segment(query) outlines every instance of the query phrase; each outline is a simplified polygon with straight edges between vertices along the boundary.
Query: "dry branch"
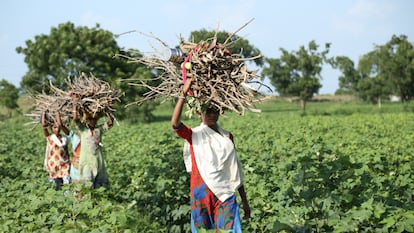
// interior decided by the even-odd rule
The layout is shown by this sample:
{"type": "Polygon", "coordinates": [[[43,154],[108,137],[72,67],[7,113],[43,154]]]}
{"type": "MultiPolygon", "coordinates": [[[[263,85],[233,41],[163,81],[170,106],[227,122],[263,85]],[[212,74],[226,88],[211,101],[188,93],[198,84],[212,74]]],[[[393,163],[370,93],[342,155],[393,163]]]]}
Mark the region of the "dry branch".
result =
{"type": "Polygon", "coordinates": [[[47,126],[53,125],[56,121],[56,116],[59,111],[61,116],[61,120],[63,125],[68,126],[70,122],[71,111],[67,112],[68,107],[64,105],[68,105],[66,98],[62,97],[63,96],[48,95],[44,93],[40,93],[32,96],[34,103],[33,110],[29,113],[25,115],[33,120],[28,124],[33,124],[35,125],[41,123],[42,112],[46,110],[46,117],[45,122],[47,126]]]}
{"type": "Polygon", "coordinates": [[[56,116],[58,112],[60,113],[62,124],[68,127],[74,108],[74,103],[73,99],[75,95],[78,100],[76,103],[80,112],[87,112],[95,116],[112,115],[115,110],[113,107],[113,101],[120,101],[121,93],[113,88],[106,82],[97,78],[91,74],[89,76],[83,73],[81,75],[72,79],[68,78],[66,80],[67,91],[57,88],[50,81],[50,94],[40,93],[33,95],[34,104],[32,112],[25,115],[32,118],[31,124],[37,124],[41,122],[42,111],[46,111],[46,125],[53,125],[56,121],[56,116]]]}
{"type": "Polygon", "coordinates": [[[73,80],[67,79],[67,83],[69,91],[69,97],[76,96],[79,100],[77,103],[79,108],[82,112],[86,112],[91,113],[94,115],[99,114],[103,115],[112,114],[115,110],[112,103],[115,101],[121,102],[120,98],[122,94],[118,91],[111,87],[109,83],[99,79],[92,75],[88,76],[83,72],[79,77],[75,77],[73,80]]]}
{"type": "MultiPolygon", "coordinates": [[[[181,87],[187,78],[192,78],[194,81],[190,95],[193,99],[186,102],[192,110],[200,110],[204,106],[216,107],[222,114],[226,109],[241,114],[246,110],[261,111],[253,107],[253,101],[259,93],[257,89],[252,87],[250,84],[257,83],[264,87],[268,87],[256,79],[258,77],[255,71],[249,71],[244,62],[250,60],[258,59],[260,56],[249,58],[243,58],[241,54],[230,54],[229,50],[227,46],[230,39],[226,39],[224,44],[217,43],[217,32],[214,37],[198,43],[192,43],[180,38],[180,49],[184,55],[183,57],[174,57],[169,59],[165,59],[162,54],[149,56],[135,57],[129,57],[125,55],[116,55],[132,61],[143,64],[151,68],[159,70],[161,74],[157,78],[161,79],[161,83],[157,86],[152,86],[147,84],[148,80],[138,79],[130,79],[130,85],[135,85],[147,88],[149,91],[143,95],[142,99],[133,103],[139,105],[147,101],[155,99],[166,99],[177,98],[180,93],[181,87]]],[[[149,36],[161,44],[166,45],[162,40],[151,34],[149,36]]],[[[242,28],[240,28],[230,35],[231,38],[242,28]]],[[[252,21],[250,21],[241,27],[243,28],[252,21]]]]}

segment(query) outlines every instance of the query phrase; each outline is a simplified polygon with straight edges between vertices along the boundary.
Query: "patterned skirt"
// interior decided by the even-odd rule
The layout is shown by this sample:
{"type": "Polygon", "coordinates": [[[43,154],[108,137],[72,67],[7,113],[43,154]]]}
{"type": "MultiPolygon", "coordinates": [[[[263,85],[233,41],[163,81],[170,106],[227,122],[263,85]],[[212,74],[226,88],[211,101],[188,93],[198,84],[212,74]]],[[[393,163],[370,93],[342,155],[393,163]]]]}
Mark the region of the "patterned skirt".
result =
{"type": "Polygon", "coordinates": [[[239,213],[239,207],[236,200],[236,196],[234,195],[230,197],[224,202],[220,201],[207,186],[197,171],[192,173],[191,180],[190,200],[191,210],[191,228],[193,233],[200,229],[222,231],[237,233],[241,232],[241,225],[239,213]]]}

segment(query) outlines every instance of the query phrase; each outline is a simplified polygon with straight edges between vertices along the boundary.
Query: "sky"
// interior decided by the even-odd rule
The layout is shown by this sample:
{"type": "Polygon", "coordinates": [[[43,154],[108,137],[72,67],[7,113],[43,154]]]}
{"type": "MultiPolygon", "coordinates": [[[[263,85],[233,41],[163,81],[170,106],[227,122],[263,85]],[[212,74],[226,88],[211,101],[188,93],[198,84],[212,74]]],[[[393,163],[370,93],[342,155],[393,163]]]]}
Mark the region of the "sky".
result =
{"type": "MultiPolygon", "coordinates": [[[[131,31],[139,31],[145,33],[151,33],[173,47],[179,44],[179,35],[187,40],[191,32],[202,29],[234,32],[250,20],[254,19],[237,34],[261,51],[263,56],[270,58],[280,58],[280,47],[292,53],[313,40],[323,49],[325,43],[331,43],[329,56],[347,56],[357,64],[361,56],[390,41],[393,35],[406,35],[410,42],[414,42],[414,1],[410,0],[300,0],[283,1],[279,0],[154,0],[147,1],[123,0],[112,1],[106,0],[73,0],[69,1],[47,0],[1,0],[0,5],[0,80],[4,79],[18,87],[28,68],[24,60],[24,55],[16,52],[18,46],[26,47],[26,40],[34,41],[35,35],[49,35],[52,27],[56,27],[62,23],[71,22],[78,26],[94,27],[98,23],[102,29],[110,31],[114,34],[124,34],[117,39],[118,45],[126,49],[131,48],[146,52],[150,51],[149,43],[154,42],[139,33],[125,33],[131,31]]],[[[333,94],[338,88],[338,78],[340,72],[325,65],[322,72],[322,87],[318,94],[333,94]]]]}

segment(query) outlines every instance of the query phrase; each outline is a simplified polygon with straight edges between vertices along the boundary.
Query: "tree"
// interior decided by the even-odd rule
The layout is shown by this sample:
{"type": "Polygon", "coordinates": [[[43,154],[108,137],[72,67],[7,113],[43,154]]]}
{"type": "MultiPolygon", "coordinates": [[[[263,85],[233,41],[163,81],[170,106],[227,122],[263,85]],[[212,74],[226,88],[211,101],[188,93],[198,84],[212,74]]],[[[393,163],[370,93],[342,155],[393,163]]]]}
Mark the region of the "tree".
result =
{"type": "Polygon", "coordinates": [[[411,100],[414,96],[414,51],[413,44],[408,41],[406,35],[396,36],[394,34],[389,42],[382,46],[378,46],[375,52],[379,58],[377,63],[378,73],[383,76],[390,81],[393,94],[399,95],[402,102],[411,100]]]}
{"type": "MultiPolygon", "coordinates": [[[[101,29],[98,23],[94,28],[81,26],[75,27],[73,23],[69,22],[58,25],[56,28],[51,28],[50,35],[36,35],[34,41],[30,40],[26,41],[26,47],[20,47],[16,48],[17,52],[25,55],[25,61],[28,66],[29,70],[22,79],[21,86],[24,90],[38,92],[43,91],[48,92],[48,85],[49,81],[59,88],[65,88],[65,78],[76,76],[82,72],[87,73],[93,73],[94,76],[108,82],[126,93],[125,97],[122,100],[123,104],[127,103],[145,92],[127,84],[123,79],[135,77],[147,77],[153,75],[143,65],[136,63],[129,63],[123,59],[118,58],[114,59],[114,55],[120,53],[130,53],[128,52],[121,52],[121,48],[117,44],[115,37],[111,32],[101,29]]],[[[126,109],[122,106],[118,104],[117,109],[118,117],[125,117],[130,116],[131,111],[134,112],[139,111],[139,108],[126,109]]],[[[147,116],[152,114],[149,112],[143,114],[147,116]]],[[[144,111],[150,111],[152,108],[148,108],[144,111]]]]}
{"type": "Polygon", "coordinates": [[[360,75],[360,78],[357,83],[356,87],[359,97],[363,99],[372,103],[376,103],[381,107],[381,100],[388,97],[392,93],[390,81],[379,68],[379,64],[381,63],[381,59],[378,55],[377,51],[373,51],[368,53],[361,57],[358,66],[358,71],[360,75]]]}
{"type": "Polygon", "coordinates": [[[330,43],[325,44],[325,50],[318,52],[318,46],[314,41],[310,41],[307,48],[301,46],[299,50],[290,53],[281,47],[280,49],[282,53],[281,57],[276,59],[270,58],[265,59],[269,66],[262,69],[262,74],[264,77],[268,77],[271,83],[275,88],[278,93],[282,96],[298,96],[300,99],[302,112],[305,112],[306,102],[312,98],[314,94],[316,94],[322,86],[320,82],[322,78],[320,75],[322,68],[322,66],[327,59],[326,56],[329,51],[330,43]]]}
{"type": "Polygon", "coordinates": [[[407,37],[403,35],[398,37],[394,35],[389,42],[384,45],[376,46],[374,50],[361,57],[357,69],[358,77],[352,80],[353,85],[361,98],[380,105],[382,99],[387,98],[391,95],[399,95],[402,102],[410,100],[414,97],[414,52],[413,45],[407,41],[407,37]]]}
{"type": "Polygon", "coordinates": [[[334,58],[333,57],[331,64],[334,68],[338,68],[342,73],[342,75],[338,78],[339,82],[339,88],[336,92],[336,94],[338,93],[356,95],[358,91],[357,87],[359,79],[361,78],[357,69],[355,66],[353,61],[349,58],[345,56],[338,56],[334,58]]]}
{"type": "Polygon", "coordinates": [[[380,77],[376,77],[374,78],[366,78],[359,81],[358,85],[359,93],[359,97],[364,100],[368,101],[374,104],[378,104],[378,107],[381,107],[382,99],[389,97],[390,91],[391,90],[387,87],[386,80],[380,77]]]}
{"type": "Polygon", "coordinates": [[[17,102],[19,96],[19,92],[17,88],[12,84],[8,82],[4,79],[3,78],[0,82],[0,104],[4,106],[8,109],[8,114],[10,118],[12,115],[12,110],[17,109],[19,106],[17,102]]]}
{"type": "MultiPolygon", "coordinates": [[[[247,58],[254,57],[261,54],[260,50],[255,47],[248,42],[248,40],[234,34],[231,38],[231,42],[229,45],[229,49],[231,53],[236,54],[241,54],[243,58],[247,58]]],[[[205,28],[200,30],[191,32],[189,40],[195,43],[201,42],[199,41],[204,40],[212,39],[217,32],[217,43],[224,43],[231,34],[227,32],[223,31],[217,31],[219,32],[211,31],[207,31],[205,28]]],[[[260,67],[263,66],[264,60],[262,56],[260,58],[253,60],[256,65],[260,67]]]]}

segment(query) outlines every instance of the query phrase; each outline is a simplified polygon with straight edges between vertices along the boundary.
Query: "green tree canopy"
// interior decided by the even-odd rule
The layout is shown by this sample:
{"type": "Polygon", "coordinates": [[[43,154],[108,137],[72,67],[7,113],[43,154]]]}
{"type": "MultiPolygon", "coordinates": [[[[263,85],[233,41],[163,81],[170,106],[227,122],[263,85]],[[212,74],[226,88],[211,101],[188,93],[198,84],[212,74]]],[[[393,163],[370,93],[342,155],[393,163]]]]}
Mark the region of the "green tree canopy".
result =
{"type": "Polygon", "coordinates": [[[356,95],[358,90],[357,89],[358,82],[360,78],[360,77],[359,73],[355,66],[354,62],[349,58],[345,56],[338,56],[334,58],[333,58],[331,63],[334,67],[339,69],[342,73],[342,75],[338,77],[339,83],[339,88],[336,92],[336,94],[347,94],[356,95]]]}
{"type": "Polygon", "coordinates": [[[26,41],[26,47],[17,47],[17,52],[25,55],[25,61],[29,69],[28,73],[24,76],[20,86],[29,90],[40,91],[44,89],[47,82],[52,81],[54,85],[61,87],[68,76],[75,76],[83,72],[87,73],[91,72],[97,77],[108,80],[114,79],[119,75],[129,74],[134,71],[131,69],[125,71],[120,69],[122,66],[119,61],[112,59],[113,55],[120,50],[116,42],[112,33],[99,28],[99,25],[93,28],[81,27],[75,27],[73,23],[67,22],[52,28],[49,35],[36,35],[34,41],[30,40],[26,41]]]}
{"type": "Polygon", "coordinates": [[[407,101],[413,99],[414,95],[414,48],[412,43],[410,43],[405,35],[397,36],[394,35],[389,42],[382,46],[377,47],[374,53],[378,57],[377,62],[372,64],[372,65],[378,69],[378,74],[390,81],[393,94],[400,96],[401,101],[407,101]]]}
{"type": "MultiPolygon", "coordinates": [[[[117,44],[115,37],[111,32],[101,29],[98,24],[92,28],[81,26],[75,27],[74,23],[68,22],[51,28],[50,35],[36,35],[34,41],[30,40],[26,41],[26,47],[17,47],[17,52],[25,55],[25,61],[28,66],[29,70],[22,79],[21,86],[24,90],[37,92],[44,91],[48,92],[48,82],[51,81],[56,87],[65,88],[65,79],[78,75],[82,72],[87,73],[93,73],[94,76],[108,82],[126,93],[122,101],[117,107],[118,112],[117,117],[133,117],[127,112],[138,112],[138,108],[125,109],[123,106],[145,92],[127,84],[123,79],[141,77],[150,77],[154,74],[147,69],[143,68],[145,66],[135,63],[129,63],[123,59],[113,58],[115,54],[122,53],[120,48],[117,44]]],[[[150,108],[148,108],[144,114],[145,118],[151,117],[150,108]]]]}
{"type": "Polygon", "coordinates": [[[8,109],[9,113],[9,116],[11,116],[11,111],[18,108],[19,106],[17,102],[19,96],[19,92],[17,88],[6,80],[2,79],[0,82],[0,104],[4,106],[8,109]]]}
{"type": "Polygon", "coordinates": [[[373,51],[368,53],[361,57],[358,67],[358,71],[360,75],[360,78],[357,83],[356,88],[358,92],[359,97],[367,101],[380,104],[381,99],[385,98],[392,93],[390,82],[390,80],[378,69],[378,65],[381,61],[381,59],[378,55],[377,51],[373,51]]]}
{"type": "Polygon", "coordinates": [[[269,78],[270,82],[281,96],[297,96],[300,98],[302,111],[305,111],[306,102],[313,97],[313,95],[317,93],[322,86],[320,82],[322,78],[320,75],[324,62],[327,60],[326,56],[329,51],[330,43],[325,44],[325,49],[319,53],[318,46],[315,41],[310,41],[307,48],[301,46],[298,51],[289,52],[282,48],[280,48],[282,54],[280,58],[275,59],[271,58],[267,58],[268,67],[263,68],[262,75],[269,78]]]}
{"type": "MultiPolygon", "coordinates": [[[[229,49],[231,53],[236,54],[241,54],[243,58],[247,58],[254,57],[261,54],[260,50],[249,43],[249,41],[237,35],[233,35],[231,38],[232,43],[229,43],[229,49]]],[[[207,31],[205,28],[200,30],[191,32],[189,40],[195,43],[197,43],[202,40],[212,39],[217,32],[217,43],[224,43],[231,35],[230,33],[223,31],[207,31]]],[[[263,57],[253,60],[256,65],[261,67],[264,63],[263,57]]]]}
{"type": "Polygon", "coordinates": [[[414,48],[412,43],[408,42],[407,37],[403,35],[399,36],[394,35],[389,42],[384,45],[376,46],[374,50],[367,53],[360,58],[357,69],[355,69],[352,61],[345,57],[337,57],[334,64],[342,71],[343,75],[339,78],[341,90],[347,90],[351,93],[355,93],[364,100],[374,103],[380,103],[381,99],[387,99],[391,95],[396,95],[400,97],[401,101],[406,101],[411,100],[414,96],[414,48]]]}

